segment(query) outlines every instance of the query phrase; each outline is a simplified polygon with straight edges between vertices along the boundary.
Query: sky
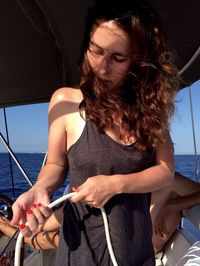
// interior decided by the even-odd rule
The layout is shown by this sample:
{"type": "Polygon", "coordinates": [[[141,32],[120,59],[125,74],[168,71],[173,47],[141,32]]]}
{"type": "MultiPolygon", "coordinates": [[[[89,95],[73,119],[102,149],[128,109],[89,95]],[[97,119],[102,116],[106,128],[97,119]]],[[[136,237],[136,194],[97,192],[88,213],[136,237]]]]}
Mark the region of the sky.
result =
{"type": "MultiPolygon", "coordinates": [[[[34,104],[30,105],[6,108],[7,120],[9,132],[9,137],[11,149],[15,152],[46,152],[47,148],[48,128],[48,118],[47,120],[48,103],[42,104],[34,104]]],[[[190,105],[189,91],[186,87],[177,94],[175,115],[173,117],[171,127],[171,135],[175,150],[175,154],[194,154],[194,146],[190,105]]],[[[192,103],[194,116],[194,122],[196,142],[197,154],[200,154],[200,80],[191,86],[192,103]]],[[[3,110],[0,109],[0,132],[6,137],[3,114],[3,110]]],[[[0,152],[5,152],[5,149],[0,139],[0,152]]]]}

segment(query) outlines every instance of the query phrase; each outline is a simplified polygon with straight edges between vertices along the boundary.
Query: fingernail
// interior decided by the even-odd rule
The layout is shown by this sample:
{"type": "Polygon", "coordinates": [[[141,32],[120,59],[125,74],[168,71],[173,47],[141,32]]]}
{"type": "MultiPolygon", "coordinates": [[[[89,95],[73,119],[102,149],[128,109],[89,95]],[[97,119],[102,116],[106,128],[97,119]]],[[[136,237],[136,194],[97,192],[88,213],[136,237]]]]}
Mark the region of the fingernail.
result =
{"type": "Polygon", "coordinates": [[[20,226],[19,226],[22,231],[26,226],[25,224],[24,224],[20,224],[20,226]]]}
{"type": "Polygon", "coordinates": [[[37,207],[41,207],[42,205],[43,204],[39,203],[38,202],[37,207]]]}
{"type": "Polygon", "coordinates": [[[74,186],[72,187],[73,191],[78,191],[79,186],[74,186]]]}
{"type": "Polygon", "coordinates": [[[33,211],[31,210],[27,210],[26,213],[27,214],[29,215],[33,213],[33,211]]]}
{"type": "Polygon", "coordinates": [[[36,204],[32,204],[32,207],[33,209],[37,207],[37,205],[36,204]]]}

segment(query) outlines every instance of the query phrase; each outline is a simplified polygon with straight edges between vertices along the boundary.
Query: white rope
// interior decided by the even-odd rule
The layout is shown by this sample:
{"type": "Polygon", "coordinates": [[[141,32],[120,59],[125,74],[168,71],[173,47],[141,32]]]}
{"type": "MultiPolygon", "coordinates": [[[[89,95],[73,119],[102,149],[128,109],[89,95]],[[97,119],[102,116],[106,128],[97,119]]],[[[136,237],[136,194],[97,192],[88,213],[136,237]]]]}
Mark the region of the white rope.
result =
{"type": "MultiPolygon", "coordinates": [[[[109,228],[108,222],[105,210],[104,208],[100,208],[100,211],[101,209],[104,224],[106,239],[108,248],[111,258],[111,260],[114,266],[118,266],[113,250],[111,241],[110,237],[109,228]]],[[[17,239],[15,249],[15,255],[14,266],[20,266],[21,249],[23,238],[23,236],[21,232],[20,232],[17,239]]],[[[61,197],[48,205],[48,208],[52,208],[57,205],[73,196],[76,192],[71,192],[73,193],[70,193],[61,197]]],[[[27,226],[27,223],[26,224],[27,226]]]]}
{"type": "Polygon", "coordinates": [[[118,266],[113,250],[111,241],[110,237],[109,228],[108,222],[105,210],[104,208],[101,208],[102,215],[104,223],[105,232],[107,243],[108,249],[110,254],[111,260],[114,266],[118,266]]]}

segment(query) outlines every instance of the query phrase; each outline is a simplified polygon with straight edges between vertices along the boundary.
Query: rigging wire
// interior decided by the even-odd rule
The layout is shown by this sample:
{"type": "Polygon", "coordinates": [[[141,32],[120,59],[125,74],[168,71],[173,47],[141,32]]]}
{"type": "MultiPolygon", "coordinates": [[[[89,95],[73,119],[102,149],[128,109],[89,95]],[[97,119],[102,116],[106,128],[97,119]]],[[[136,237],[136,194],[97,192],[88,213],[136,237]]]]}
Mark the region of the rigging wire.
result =
{"type": "MultiPolygon", "coordinates": [[[[189,93],[190,105],[191,116],[192,124],[193,140],[194,144],[195,160],[195,173],[197,178],[197,182],[200,182],[199,171],[199,164],[197,156],[196,138],[195,133],[194,123],[193,106],[191,90],[190,85],[188,88],[189,93]]],[[[199,46],[193,55],[185,65],[179,71],[179,75],[182,75],[193,63],[198,57],[200,54],[200,46],[199,46]]]]}
{"type": "Polygon", "coordinates": [[[0,138],[4,144],[7,149],[8,149],[9,153],[10,154],[17,165],[19,169],[24,176],[26,180],[32,188],[33,184],[33,183],[27,175],[23,168],[22,167],[14,154],[14,153],[7,143],[5,139],[1,133],[0,134],[0,138]]]}
{"type": "Polygon", "coordinates": [[[42,164],[41,169],[45,166],[47,160],[48,152],[49,151],[46,151],[42,164]]]}
{"type": "Polygon", "coordinates": [[[197,182],[200,182],[199,175],[199,166],[197,154],[197,148],[196,141],[195,130],[194,121],[193,106],[192,95],[190,85],[188,88],[190,103],[190,108],[191,116],[192,126],[193,138],[195,158],[195,173],[197,178],[197,182]]]}
{"type": "MultiPolygon", "coordinates": [[[[10,170],[11,178],[12,187],[13,199],[15,200],[16,198],[14,186],[14,181],[13,168],[12,161],[10,153],[8,153],[9,159],[10,170]]],[[[6,136],[8,145],[9,145],[9,141],[8,126],[7,121],[6,110],[7,109],[3,108],[4,120],[6,132],[6,136]]]]}

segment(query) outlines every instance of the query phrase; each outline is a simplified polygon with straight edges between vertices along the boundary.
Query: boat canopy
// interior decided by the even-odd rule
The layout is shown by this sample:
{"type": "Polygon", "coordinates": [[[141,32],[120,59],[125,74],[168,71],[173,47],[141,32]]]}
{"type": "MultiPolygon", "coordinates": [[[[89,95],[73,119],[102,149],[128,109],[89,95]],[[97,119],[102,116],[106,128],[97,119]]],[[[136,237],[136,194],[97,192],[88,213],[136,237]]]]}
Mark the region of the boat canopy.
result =
{"type": "MultiPolygon", "coordinates": [[[[79,57],[84,28],[84,23],[87,9],[95,0],[13,0],[1,1],[0,17],[0,107],[5,107],[23,104],[47,102],[52,94],[58,87],[75,85],[79,83],[79,74],[77,64],[79,57]]],[[[200,24],[200,18],[199,14],[200,6],[200,0],[194,0],[187,1],[177,0],[150,0],[150,2],[157,10],[163,21],[169,36],[170,44],[176,55],[175,61],[177,66],[185,81],[192,83],[200,78],[200,36],[199,32],[200,24]]]]}

